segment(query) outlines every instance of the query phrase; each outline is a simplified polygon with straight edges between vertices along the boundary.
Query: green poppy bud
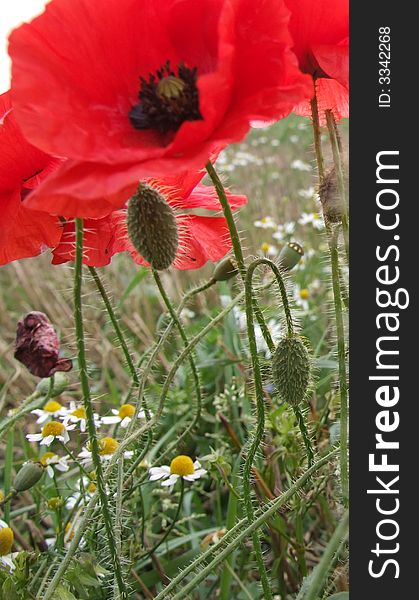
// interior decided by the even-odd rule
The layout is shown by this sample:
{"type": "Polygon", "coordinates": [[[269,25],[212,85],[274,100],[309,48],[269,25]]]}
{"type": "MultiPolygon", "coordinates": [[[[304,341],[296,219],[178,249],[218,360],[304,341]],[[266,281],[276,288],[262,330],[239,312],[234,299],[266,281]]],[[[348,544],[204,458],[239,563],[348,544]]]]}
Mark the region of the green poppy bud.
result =
{"type": "Polygon", "coordinates": [[[280,340],[272,358],[272,377],[277,390],[282,400],[293,406],[298,406],[303,400],[307,391],[310,379],[310,358],[306,347],[300,336],[294,335],[280,340]]]}
{"type": "MultiPolygon", "coordinates": [[[[54,375],[54,380],[53,389],[51,394],[51,398],[57,397],[63,393],[67,388],[70,382],[69,377],[65,373],[61,372],[56,372],[54,375]]],[[[48,393],[50,385],[50,378],[44,378],[37,384],[36,389],[37,391],[46,396],[48,393]]]]}
{"type": "Polygon", "coordinates": [[[296,266],[304,254],[304,251],[301,245],[295,242],[288,242],[282,249],[279,255],[279,263],[282,270],[287,271],[291,270],[292,268],[296,266]]]}
{"type": "Polygon", "coordinates": [[[179,243],[178,228],[174,212],[161,193],[148,184],[141,183],[137,191],[129,200],[127,214],[127,229],[132,244],[139,253],[154,269],[159,270],[167,269],[175,261],[179,243]]]}
{"type": "Polygon", "coordinates": [[[29,461],[24,463],[20,470],[17,474],[13,483],[13,487],[16,492],[21,492],[27,490],[31,488],[40,480],[42,476],[44,471],[44,467],[39,462],[29,461]]]}
{"type": "Polygon", "coordinates": [[[238,274],[238,270],[237,265],[232,257],[226,257],[216,265],[213,274],[213,279],[216,281],[225,281],[230,279],[234,277],[238,274]]]}

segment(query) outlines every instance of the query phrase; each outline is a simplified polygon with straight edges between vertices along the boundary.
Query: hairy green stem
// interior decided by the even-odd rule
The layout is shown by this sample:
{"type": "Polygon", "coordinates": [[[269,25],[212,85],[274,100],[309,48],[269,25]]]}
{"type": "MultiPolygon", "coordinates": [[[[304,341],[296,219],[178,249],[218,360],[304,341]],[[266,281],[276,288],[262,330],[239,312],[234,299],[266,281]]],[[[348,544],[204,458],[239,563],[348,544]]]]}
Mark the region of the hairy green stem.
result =
{"type": "Polygon", "coordinates": [[[224,187],[215,169],[210,161],[206,164],[206,169],[211,179],[222,207],[224,215],[226,219],[229,230],[235,256],[237,262],[237,266],[243,280],[244,281],[246,274],[246,269],[239,236],[231,209],[224,187]]]}
{"type": "MultiPolygon", "coordinates": [[[[340,279],[339,256],[337,237],[333,235],[331,226],[325,219],[332,273],[332,283],[336,325],[338,352],[339,378],[340,400],[341,407],[340,418],[340,465],[343,501],[345,506],[348,506],[349,494],[348,457],[348,395],[346,361],[346,347],[340,279]]],[[[317,99],[316,94],[311,101],[313,130],[320,183],[324,182],[324,168],[320,134],[320,130],[317,99]]]]}
{"type": "Polygon", "coordinates": [[[83,219],[76,219],[76,251],[74,277],[74,313],[77,347],[77,354],[80,380],[83,396],[83,400],[86,416],[92,459],[96,474],[96,482],[101,504],[101,510],[116,578],[121,598],[127,598],[126,586],[123,579],[121,566],[114,538],[112,519],[109,510],[108,501],[103,474],[99,447],[94,419],[94,412],[90,395],[90,389],[88,377],[84,337],[84,329],[82,307],[82,279],[83,245],[83,219]]]}
{"type": "Polygon", "coordinates": [[[339,549],[342,545],[342,541],[346,540],[348,535],[349,519],[349,511],[347,510],[344,514],[338,526],[332,536],[324,552],[318,565],[316,566],[310,579],[310,584],[307,593],[303,595],[302,600],[317,600],[319,597],[325,581],[333,564],[335,556],[339,549]]]}
{"type": "Polygon", "coordinates": [[[342,228],[346,257],[346,258],[349,263],[349,232],[348,209],[344,176],[344,171],[341,151],[337,133],[337,126],[332,110],[326,110],[326,119],[332,150],[333,158],[337,180],[338,191],[340,198],[340,202],[342,209],[342,228]]]}
{"type": "Polygon", "coordinates": [[[211,546],[188,565],[156,596],[154,600],[162,600],[169,597],[168,594],[175,588],[192,572],[199,569],[198,573],[183,587],[181,592],[173,596],[172,600],[181,600],[186,597],[186,594],[197,586],[222,562],[254,531],[261,527],[304,486],[314,473],[333,459],[338,452],[337,448],[320,459],[291,485],[289,489],[276,498],[259,508],[255,513],[255,520],[249,525],[247,517],[239,521],[232,529],[228,530],[224,537],[218,542],[211,546]],[[215,557],[204,567],[202,566],[214,553],[215,557]]]}

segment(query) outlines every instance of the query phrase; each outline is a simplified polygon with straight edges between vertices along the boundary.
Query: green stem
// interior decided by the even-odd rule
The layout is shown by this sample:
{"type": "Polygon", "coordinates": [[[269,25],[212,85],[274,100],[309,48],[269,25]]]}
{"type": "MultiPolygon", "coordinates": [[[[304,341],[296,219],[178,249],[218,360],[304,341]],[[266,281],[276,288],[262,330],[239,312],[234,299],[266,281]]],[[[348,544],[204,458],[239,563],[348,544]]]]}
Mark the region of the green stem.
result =
{"type": "Polygon", "coordinates": [[[84,340],[84,329],[82,307],[82,272],[83,250],[83,219],[76,219],[76,250],[74,280],[74,313],[77,347],[77,354],[80,380],[83,396],[83,401],[87,419],[87,425],[92,456],[92,461],[95,468],[97,488],[101,504],[101,509],[108,541],[109,548],[121,598],[128,598],[113,533],[113,526],[108,504],[108,500],[104,480],[94,418],[94,412],[91,400],[84,340]]]}
{"type": "Polygon", "coordinates": [[[342,541],[346,540],[348,535],[349,517],[349,511],[346,511],[343,516],[338,526],[332,536],[325,550],[319,563],[314,570],[310,582],[308,592],[302,596],[303,600],[317,600],[320,596],[320,594],[331,567],[334,561],[335,556],[342,544],[342,541]]]}
{"type": "Polygon", "coordinates": [[[293,408],[297,421],[306,449],[307,454],[308,466],[311,467],[314,463],[314,453],[312,445],[303,414],[299,406],[294,406],[293,408]]]}
{"type": "Polygon", "coordinates": [[[340,198],[340,202],[342,207],[342,229],[344,241],[346,257],[349,263],[349,234],[348,207],[346,193],[346,188],[344,178],[344,171],[341,151],[337,133],[337,125],[335,119],[331,110],[326,110],[326,119],[332,150],[334,164],[336,173],[338,190],[340,198]]]}
{"type": "MultiPolygon", "coordinates": [[[[14,440],[14,427],[11,427],[8,432],[7,438],[7,442],[5,454],[4,479],[4,494],[6,499],[11,491],[12,479],[13,460],[14,440]]],[[[4,521],[8,524],[10,524],[10,503],[6,501],[4,508],[4,521]]]]}
{"type": "Polygon", "coordinates": [[[105,288],[100,278],[98,273],[94,267],[88,267],[91,275],[101,296],[113,326],[127,363],[133,381],[138,387],[139,383],[139,379],[136,368],[134,364],[126,341],[111,303],[105,288]]]}
{"type": "Polygon", "coordinates": [[[206,166],[206,169],[211,179],[214,186],[223,210],[229,230],[235,256],[237,262],[237,266],[243,280],[244,281],[246,274],[246,269],[239,236],[231,209],[224,187],[220,179],[211,162],[209,161],[206,166]]]}
{"type": "Polygon", "coordinates": [[[178,520],[183,501],[184,493],[184,481],[181,477],[181,488],[180,495],[178,503],[174,517],[170,525],[165,532],[159,541],[149,550],[143,555],[139,557],[142,560],[152,555],[164,542],[170,534],[178,520]]]}
{"type": "MultiPolygon", "coordinates": [[[[165,290],[160,277],[157,271],[153,268],[153,276],[160,293],[173,321],[175,324],[184,343],[184,347],[188,347],[189,341],[181,322],[165,290]]],[[[195,387],[195,391],[197,403],[195,415],[191,424],[188,428],[188,431],[191,431],[199,421],[201,415],[202,401],[199,376],[192,353],[188,358],[192,373],[195,387]]]]}
{"type": "Polygon", "coordinates": [[[312,475],[336,456],[338,450],[334,450],[319,460],[298,479],[294,483],[289,489],[278,497],[269,502],[256,511],[254,521],[249,525],[247,518],[242,519],[231,529],[225,535],[219,542],[211,546],[188,565],[156,596],[154,600],[162,600],[169,597],[168,594],[184,580],[192,571],[200,571],[183,587],[181,592],[173,596],[171,600],[183,600],[188,592],[195,588],[222,562],[254,531],[261,527],[305,485],[312,475]],[[212,554],[216,555],[206,566],[202,566],[212,554]]]}
{"type": "MultiPolygon", "coordinates": [[[[330,225],[325,221],[332,272],[332,284],[334,300],[338,350],[339,380],[341,411],[340,420],[340,463],[342,490],[343,501],[345,506],[348,506],[349,492],[348,463],[348,390],[347,385],[345,336],[341,295],[340,280],[339,257],[336,235],[334,236],[330,225]]],[[[313,130],[320,181],[322,183],[324,179],[324,170],[321,146],[319,118],[318,114],[317,99],[316,94],[311,102],[313,130]]]]}

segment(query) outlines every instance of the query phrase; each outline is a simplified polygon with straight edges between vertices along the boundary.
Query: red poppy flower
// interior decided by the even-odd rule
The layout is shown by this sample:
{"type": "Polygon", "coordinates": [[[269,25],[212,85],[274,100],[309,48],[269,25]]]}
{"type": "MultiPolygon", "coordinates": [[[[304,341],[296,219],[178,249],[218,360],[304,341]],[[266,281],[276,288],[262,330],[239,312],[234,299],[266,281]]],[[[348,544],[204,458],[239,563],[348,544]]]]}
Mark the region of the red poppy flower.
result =
{"type": "MultiPolygon", "coordinates": [[[[315,83],[321,123],[325,122],[324,110],[330,109],[334,112],[335,118],[348,117],[349,97],[349,6],[348,0],[289,0],[284,0],[291,11],[290,29],[294,42],[293,49],[298,59],[301,70],[311,75],[315,83]]],[[[309,100],[313,95],[311,92],[308,99],[295,107],[292,111],[304,116],[311,116],[311,110],[309,100]]]]}
{"type": "Polygon", "coordinates": [[[128,186],[140,179],[162,176],[187,169],[199,169],[206,163],[214,146],[222,147],[245,136],[251,121],[279,119],[289,113],[293,107],[309,93],[311,82],[299,69],[290,47],[292,42],[288,29],[289,12],[283,0],[158,0],[108,0],[99,6],[90,0],[52,0],[42,15],[16,29],[10,37],[9,51],[12,59],[13,100],[21,127],[30,141],[47,152],[62,154],[71,159],[55,178],[54,185],[58,193],[37,200],[50,210],[55,210],[66,194],[88,199],[78,216],[100,217],[93,193],[124,205],[128,186]]]}
{"type": "MultiPolygon", "coordinates": [[[[208,260],[216,261],[222,258],[231,248],[231,242],[226,221],[223,217],[205,216],[190,213],[194,210],[220,211],[221,207],[214,188],[200,183],[204,174],[204,172],[191,172],[158,180],[148,180],[149,184],[158,191],[175,211],[179,235],[179,247],[173,266],[181,270],[201,268],[208,260]],[[183,209],[189,212],[179,212],[183,209]]],[[[129,239],[126,222],[126,208],[112,212],[101,219],[84,219],[84,263],[90,266],[104,266],[110,263],[112,256],[117,253],[126,251],[130,252],[135,262],[141,265],[149,266],[143,257],[139,255],[129,239]]],[[[68,221],[64,226],[62,237],[60,242],[53,252],[53,265],[75,260],[75,232],[74,221],[68,221]]],[[[247,202],[246,196],[233,194],[227,191],[227,195],[232,209],[236,209],[247,202]]]]}
{"type": "Polygon", "coordinates": [[[0,94],[0,266],[14,260],[38,255],[44,248],[54,246],[60,238],[61,228],[58,219],[45,213],[27,208],[27,200],[32,190],[51,172],[62,162],[53,158],[28,143],[23,136],[15,121],[9,93],[0,94]]]}

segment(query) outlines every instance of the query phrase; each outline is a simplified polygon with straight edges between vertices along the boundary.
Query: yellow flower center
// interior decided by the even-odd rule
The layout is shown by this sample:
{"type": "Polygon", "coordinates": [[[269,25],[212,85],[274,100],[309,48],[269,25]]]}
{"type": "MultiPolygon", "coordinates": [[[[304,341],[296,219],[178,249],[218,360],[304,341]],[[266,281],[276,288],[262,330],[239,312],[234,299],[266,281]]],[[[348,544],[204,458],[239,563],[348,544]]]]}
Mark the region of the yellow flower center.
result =
{"type": "Polygon", "coordinates": [[[261,220],[262,223],[266,224],[268,222],[268,218],[267,217],[263,217],[261,220]]]}
{"type": "Polygon", "coordinates": [[[65,426],[61,423],[57,421],[50,421],[52,422],[46,424],[43,428],[42,431],[42,435],[44,438],[52,435],[53,436],[58,436],[62,434],[65,430],[65,426]]]}
{"type": "Polygon", "coordinates": [[[55,453],[51,452],[47,452],[43,454],[39,461],[45,468],[48,464],[48,460],[53,458],[57,455],[55,453]]]}
{"type": "Polygon", "coordinates": [[[134,416],[135,412],[135,406],[134,406],[130,404],[125,404],[120,407],[119,412],[119,414],[118,412],[120,418],[123,419],[126,417],[132,418],[134,416]]]}
{"type": "Polygon", "coordinates": [[[99,445],[99,454],[103,456],[103,455],[107,455],[115,453],[119,445],[118,441],[113,438],[109,437],[105,437],[101,439],[100,439],[98,443],[99,445]]]}
{"type": "Polygon", "coordinates": [[[97,487],[95,483],[94,482],[90,482],[87,487],[87,490],[88,492],[93,494],[96,491],[97,487]]]}
{"type": "Polygon", "coordinates": [[[4,556],[9,554],[11,550],[13,544],[14,538],[13,530],[9,527],[5,527],[0,530],[0,556],[4,556]]]}
{"type": "Polygon", "coordinates": [[[194,467],[192,459],[190,457],[183,455],[179,455],[172,460],[170,466],[170,470],[171,474],[175,474],[181,476],[190,475],[194,473],[194,467]]]}
{"type": "Polygon", "coordinates": [[[321,217],[319,213],[313,213],[313,220],[319,220],[321,217]]]}
{"type": "Polygon", "coordinates": [[[47,412],[52,413],[59,411],[62,407],[62,405],[58,402],[54,400],[50,400],[44,405],[43,410],[47,412]]]}
{"type": "Polygon", "coordinates": [[[306,288],[300,290],[299,295],[302,300],[306,300],[310,297],[310,293],[308,289],[306,288]]]}
{"type": "Polygon", "coordinates": [[[56,510],[62,507],[64,503],[62,498],[58,496],[57,497],[53,497],[49,499],[47,503],[49,508],[53,510],[56,510]]]}
{"type": "Polygon", "coordinates": [[[267,253],[268,252],[270,247],[268,243],[264,242],[266,243],[262,243],[261,248],[261,250],[265,253],[267,253]]]}
{"type": "Polygon", "coordinates": [[[84,408],[85,407],[77,407],[73,412],[72,410],[71,415],[77,418],[84,419],[86,419],[86,412],[84,408]]]}

